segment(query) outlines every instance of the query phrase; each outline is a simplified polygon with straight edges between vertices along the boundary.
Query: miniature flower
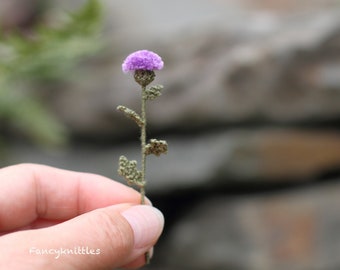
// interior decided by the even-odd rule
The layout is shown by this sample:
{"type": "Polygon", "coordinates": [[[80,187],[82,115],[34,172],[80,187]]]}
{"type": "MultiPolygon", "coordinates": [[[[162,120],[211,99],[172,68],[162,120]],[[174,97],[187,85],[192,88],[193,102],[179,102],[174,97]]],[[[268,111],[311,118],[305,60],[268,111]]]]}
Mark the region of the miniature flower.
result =
{"type": "MultiPolygon", "coordinates": [[[[137,169],[137,160],[129,160],[124,156],[120,156],[119,163],[118,173],[126,179],[129,185],[133,185],[139,188],[141,196],[141,204],[145,204],[145,188],[147,181],[145,180],[146,168],[146,159],[147,155],[153,154],[157,156],[167,153],[168,147],[167,142],[163,140],[151,139],[149,144],[145,143],[147,138],[146,129],[147,122],[146,115],[146,105],[147,101],[153,100],[160,96],[163,86],[161,85],[147,86],[155,79],[155,70],[159,70],[162,69],[164,64],[160,56],[148,50],[139,50],[127,56],[122,65],[122,69],[124,73],[133,72],[135,81],[141,86],[141,110],[140,114],[131,109],[121,105],[118,106],[117,109],[133,120],[140,128],[141,156],[141,170],[137,169]]],[[[146,262],[149,263],[150,259],[150,255],[148,251],[145,255],[146,262]]]]}
{"type": "Polygon", "coordinates": [[[127,180],[128,184],[137,186],[140,190],[141,196],[141,204],[145,204],[145,188],[146,182],[145,178],[146,168],[146,156],[152,154],[158,156],[167,153],[168,146],[165,140],[150,139],[150,143],[145,142],[147,138],[146,133],[147,118],[146,120],[146,105],[147,101],[153,100],[161,95],[162,85],[155,85],[147,87],[154,79],[156,75],[154,71],[162,69],[164,64],[160,56],[153,52],[146,50],[139,50],[127,56],[122,65],[123,72],[133,72],[135,81],[141,86],[141,110],[140,114],[133,110],[121,105],[116,108],[125,114],[129,118],[133,120],[140,128],[141,156],[141,170],[137,170],[137,161],[134,160],[130,161],[124,156],[120,156],[118,173],[127,180]]]}
{"type": "Polygon", "coordinates": [[[129,55],[124,61],[122,65],[122,69],[124,73],[128,73],[129,71],[144,70],[152,71],[155,70],[160,70],[163,68],[164,64],[160,56],[155,53],[151,51],[145,50],[139,50],[129,55]]]}

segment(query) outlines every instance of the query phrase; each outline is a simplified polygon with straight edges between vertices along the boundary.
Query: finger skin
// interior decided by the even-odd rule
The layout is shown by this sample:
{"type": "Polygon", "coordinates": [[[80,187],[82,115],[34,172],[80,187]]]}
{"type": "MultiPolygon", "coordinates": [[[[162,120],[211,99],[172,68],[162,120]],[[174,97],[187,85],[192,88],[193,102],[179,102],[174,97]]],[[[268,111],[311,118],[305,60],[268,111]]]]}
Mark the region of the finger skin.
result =
{"type": "Polygon", "coordinates": [[[59,223],[95,209],[121,203],[129,203],[136,204],[140,202],[140,197],[139,193],[129,187],[102,176],[86,173],[72,172],[42,165],[32,164],[21,164],[0,169],[0,233],[18,229],[39,228],[59,223]]]}
{"type": "Polygon", "coordinates": [[[5,235],[0,238],[0,268],[3,269],[71,269],[105,269],[109,266],[113,268],[125,264],[130,258],[133,248],[133,233],[128,223],[119,213],[123,209],[119,206],[114,206],[107,209],[98,209],[80,216],[56,226],[35,230],[27,230],[5,235]],[[59,257],[54,250],[76,250],[78,247],[84,249],[93,250],[93,254],[61,254],[59,257]]]}
{"type": "Polygon", "coordinates": [[[152,236],[142,248],[137,244],[134,232],[130,222],[124,217],[123,213],[127,211],[131,214],[131,209],[136,208],[136,206],[125,204],[121,204],[94,210],[55,226],[36,230],[26,230],[13,233],[0,237],[0,269],[10,269],[17,270],[21,269],[34,270],[44,269],[57,270],[66,269],[71,270],[81,269],[85,270],[95,269],[99,270],[103,269],[111,269],[119,267],[139,267],[145,264],[144,255],[157,241],[161,233],[163,225],[162,221],[154,223],[151,217],[151,223],[145,226],[142,233],[147,234],[152,230],[152,236]],[[54,250],[67,250],[73,250],[71,254],[64,253],[58,254],[54,250]],[[74,250],[92,250],[92,253],[80,253],[75,254],[74,250]]]}

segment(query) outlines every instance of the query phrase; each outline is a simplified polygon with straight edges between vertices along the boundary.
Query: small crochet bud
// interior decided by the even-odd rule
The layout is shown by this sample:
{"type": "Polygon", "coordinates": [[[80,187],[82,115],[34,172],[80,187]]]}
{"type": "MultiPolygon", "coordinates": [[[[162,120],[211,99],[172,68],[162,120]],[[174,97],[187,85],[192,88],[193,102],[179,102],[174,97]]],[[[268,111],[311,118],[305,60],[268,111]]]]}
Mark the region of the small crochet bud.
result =
{"type": "Polygon", "coordinates": [[[146,70],[136,70],[134,74],[134,78],[137,83],[142,86],[145,87],[151,83],[154,79],[155,78],[155,74],[154,71],[146,70]]]}
{"type": "Polygon", "coordinates": [[[137,170],[137,161],[135,160],[129,161],[125,156],[121,156],[119,160],[119,164],[118,173],[126,179],[129,185],[135,185],[139,187],[144,186],[145,183],[142,179],[142,175],[141,171],[137,170]]]}
{"type": "Polygon", "coordinates": [[[146,145],[145,150],[145,154],[148,155],[153,154],[157,156],[159,156],[162,154],[166,154],[168,149],[168,146],[166,141],[164,140],[151,139],[149,144],[146,145]]]}
{"type": "Polygon", "coordinates": [[[128,117],[135,121],[139,127],[141,127],[145,124],[144,123],[140,116],[134,111],[124,106],[120,105],[116,109],[122,112],[128,117]]]}
{"type": "Polygon", "coordinates": [[[155,76],[154,70],[160,70],[163,68],[164,64],[160,56],[155,53],[151,51],[145,50],[139,50],[127,56],[122,65],[122,69],[124,73],[127,73],[134,70],[134,75],[135,81],[139,84],[144,87],[150,84],[154,80],[155,76]]]}
{"type": "Polygon", "coordinates": [[[162,95],[161,90],[164,88],[163,85],[155,85],[150,87],[145,90],[146,98],[149,100],[153,100],[162,95]]]}

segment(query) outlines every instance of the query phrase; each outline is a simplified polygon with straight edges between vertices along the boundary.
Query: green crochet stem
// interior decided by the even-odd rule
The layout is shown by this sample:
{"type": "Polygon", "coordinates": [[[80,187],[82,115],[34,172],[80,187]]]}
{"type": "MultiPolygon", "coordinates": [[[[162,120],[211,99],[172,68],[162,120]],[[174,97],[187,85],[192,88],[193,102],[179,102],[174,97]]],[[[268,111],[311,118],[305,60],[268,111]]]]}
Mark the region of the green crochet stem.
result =
{"type": "Polygon", "coordinates": [[[146,92],[146,87],[142,85],[142,91],[141,112],[141,117],[143,124],[141,127],[141,153],[142,159],[141,157],[142,169],[141,171],[142,175],[142,184],[140,187],[141,200],[141,204],[145,204],[145,186],[146,180],[145,182],[146,166],[146,127],[147,123],[146,114],[146,103],[147,99],[146,92]]]}

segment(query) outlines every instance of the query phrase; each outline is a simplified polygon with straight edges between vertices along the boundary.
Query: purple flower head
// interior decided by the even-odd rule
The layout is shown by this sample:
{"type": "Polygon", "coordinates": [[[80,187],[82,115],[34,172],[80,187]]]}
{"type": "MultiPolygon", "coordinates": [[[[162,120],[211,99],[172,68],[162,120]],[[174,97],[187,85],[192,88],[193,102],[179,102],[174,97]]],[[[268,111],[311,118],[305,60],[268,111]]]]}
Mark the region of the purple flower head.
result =
{"type": "Polygon", "coordinates": [[[152,71],[155,70],[160,70],[163,68],[164,64],[160,56],[155,53],[151,51],[145,50],[139,50],[127,56],[122,65],[122,69],[124,73],[128,73],[129,71],[144,70],[152,71]]]}

